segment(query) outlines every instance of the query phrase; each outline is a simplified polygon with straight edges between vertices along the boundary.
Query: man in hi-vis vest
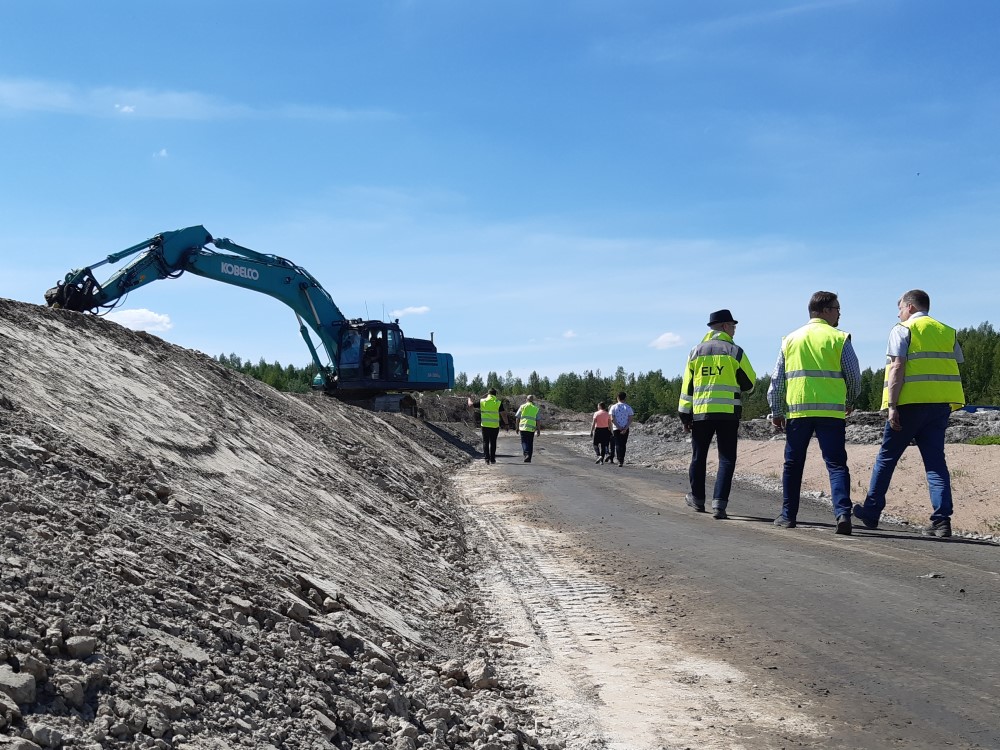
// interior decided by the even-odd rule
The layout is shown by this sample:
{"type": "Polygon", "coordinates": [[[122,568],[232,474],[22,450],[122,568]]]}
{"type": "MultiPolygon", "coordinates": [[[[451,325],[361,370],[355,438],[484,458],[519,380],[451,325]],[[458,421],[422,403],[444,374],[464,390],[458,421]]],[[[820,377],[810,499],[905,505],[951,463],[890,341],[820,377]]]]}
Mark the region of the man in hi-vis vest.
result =
{"type": "Polygon", "coordinates": [[[894,326],[889,335],[885,381],[881,408],[889,410],[881,447],[873,468],[869,491],[863,505],[854,505],[854,514],[867,528],[876,529],[886,502],[886,494],[896,465],[908,445],[915,441],[923,460],[933,512],[925,535],[951,537],[952,496],[950,475],[945,458],[945,434],[951,411],[965,405],[965,399],[958,365],[965,360],[955,330],[929,316],[930,298],[923,290],[909,290],[899,300],[897,306],[900,323],[894,326]]]}
{"type": "Polygon", "coordinates": [[[743,349],[734,343],[737,322],[727,308],[710,313],[708,325],[710,329],[699,344],[689,353],[678,403],[678,413],[686,431],[691,433],[692,457],[689,467],[690,492],[685,497],[685,504],[699,512],[706,512],[706,466],[713,435],[716,441],[718,456],[718,468],[712,498],[713,517],[722,520],[728,518],[727,509],[737,457],[738,433],[742,409],[742,392],[752,392],[756,375],[743,349]]]}
{"type": "Polygon", "coordinates": [[[786,441],[782,481],[783,503],[781,515],[773,522],[778,527],[794,529],[799,508],[802,478],[809,442],[814,434],[817,438],[830,478],[833,509],[837,521],[836,534],[852,534],[850,487],[850,475],[847,463],[845,417],[860,392],[861,373],[849,334],[838,329],[841,308],[836,294],[820,290],[811,296],[808,307],[810,318],[808,323],[784,337],[767,395],[773,426],[785,429],[786,441]]]}
{"type": "MultiPolygon", "coordinates": [[[[487,396],[479,401],[480,420],[484,449],[484,459],[487,464],[495,464],[497,441],[502,420],[504,425],[507,426],[507,415],[503,407],[503,403],[497,396],[496,388],[490,388],[487,396]]],[[[470,396],[466,401],[469,408],[476,407],[470,396]]]]}
{"type": "Polygon", "coordinates": [[[533,445],[535,436],[541,432],[541,427],[539,417],[539,407],[535,404],[533,395],[527,395],[526,402],[519,407],[515,415],[515,421],[518,426],[521,442],[522,451],[524,456],[523,462],[527,463],[531,462],[533,454],[533,445]]]}

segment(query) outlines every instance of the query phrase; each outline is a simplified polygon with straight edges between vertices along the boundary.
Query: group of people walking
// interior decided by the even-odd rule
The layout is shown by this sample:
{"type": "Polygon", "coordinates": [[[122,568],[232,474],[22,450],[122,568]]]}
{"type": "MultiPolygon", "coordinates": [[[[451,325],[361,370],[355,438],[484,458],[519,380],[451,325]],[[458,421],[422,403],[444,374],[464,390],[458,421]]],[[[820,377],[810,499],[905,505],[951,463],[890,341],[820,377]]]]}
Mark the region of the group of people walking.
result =
{"type": "MultiPolygon", "coordinates": [[[[856,518],[868,529],[878,529],[893,471],[907,446],[917,444],[924,464],[933,512],[926,533],[933,536],[951,537],[952,496],[950,476],[945,457],[945,433],[951,411],[965,405],[959,367],[964,358],[954,329],[929,316],[930,296],[920,289],[905,292],[897,301],[899,323],[890,330],[882,405],[888,417],[865,499],[852,505],[846,439],[846,419],[861,391],[861,372],[849,333],[840,330],[841,304],[835,292],[818,291],[809,298],[807,323],[783,337],[767,394],[771,424],[785,434],[781,513],[773,525],[789,529],[796,527],[804,467],[811,438],[816,438],[829,475],[837,534],[850,535],[856,518]]],[[[744,350],[733,341],[738,323],[727,308],[710,313],[707,333],[688,355],[677,409],[685,430],[691,434],[692,453],[686,504],[698,512],[707,512],[709,498],[714,519],[726,519],[736,462],[743,393],[752,392],[757,377],[744,350]],[[706,467],[713,436],[718,454],[718,469],[711,498],[706,493],[706,467]]],[[[634,412],[622,391],[609,409],[603,401],[593,415],[591,431],[597,464],[623,464],[634,412]]],[[[485,461],[495,465],[497,439],[501,423],[509,427],[508,417],[495,389],[479,402],[485,461]]],[[[541,430],[538,407],[530,394],[515,414],[525,463],[531,463],[535,437],[541,430]]],[[[468,398],[470,409],[478,405],[468,398]]]]}
{"type": "MultiPolygon", "coordinates": [[[[487,464],[496,464],[496,449],[501,423],[509,429],[510,423],[503,400],[499,399],[495,388],[490,388],[486,397],[479,401],[480,421],[484,450],[484,458],[487,464]]],[[[532,460],[535,436],[541,432],[541,426],[539,418],[539,408],[535,403],[534,395],[528,395],[524,404],[519,407],[514,416],[519,431],[524,462],[529,464],[532,460]]],[[[476,408],[477,404],[468,396],[467,403],[468,408],[476,408]]]]}
{"type": "Polygon", "coordinates": [[[591,432],[597,464],[615,464],[616,457],[619,467],[624,465],[629,432],[634,416],[634,410],[628,405],[626,392],[622,391],[618,393],[616,403],[608,409],[606,402],[600,402],[592,418],[591,432]]]}
{"type": "MultiPolygon", "coordinates": [[[[877,529],[894,469],[907,446],[915,442],[923,460],[933,509],[927,535],[951,537],[952,498],[950,477],[945,458],[945,433],[951,411],[965,405],[958,365],[964,360],[955,330],[929,316],[930,300],[926,292],[916,289],[905,292],[897,302],[899,323],[890,330],[882,405],[889,415],[865,500],[852,506],[846,444],[846,418],[861,390],[861,371],[849,335],[838,328],[842,308],[835,292],[818,291],[808,300],[809,322],[783,337],[767,394],[771,423],[786,434],[782,483],[782,511],[773,523],[780,528],[796,527],[801,485],[809,441],[815,435],[829,474],[837,534],[852,534],[852,517],[870,529],[877,529]]],[[[699,512],[706,512],[706,462],[713,434],[716,439],[719,462],[711,506],[715,518],[725,520],[737,456],[738,428],[742,410],[741,394],[751,391],[756,377],[744,350],[733,341],[737,323],[728,309],[710,313],[708,333],[688,356],[677,410],[686,430],[691,433],[692,451],[686,504],[699,512]]]]}

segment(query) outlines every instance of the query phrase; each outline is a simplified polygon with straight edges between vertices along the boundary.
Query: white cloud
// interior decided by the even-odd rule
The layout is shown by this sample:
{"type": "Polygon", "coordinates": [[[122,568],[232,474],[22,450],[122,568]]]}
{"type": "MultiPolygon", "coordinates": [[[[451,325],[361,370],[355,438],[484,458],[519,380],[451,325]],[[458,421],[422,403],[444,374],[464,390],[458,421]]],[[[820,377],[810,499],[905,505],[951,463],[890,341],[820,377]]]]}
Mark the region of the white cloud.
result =
{"type": "Polygon", "coordinates": [[[418,315],[427,313],[431,310],[429,306],[411,306],[390,311],[390,316],[394,318],[400,318],[409,315],[418,315]]]}
{"type": "Polygon", "coordinates": [[[652,348],[663,350],[678,347],[683,345],[683,340],[681,336],[671,332],[667,332],[662,334],[651,342],[649,345],[652,348]]]}
{"type": "Polygon", "coordinates": [[[159,158],[164,159],[168,157],[167,149],[161,148],[160,150],[154,153],[154,158],[159,158]]]}
{"type": "Polygon", "coordinates": [[[84,88],[59,82],[12,78],[0,78],[0,110],[45,112],[94,117],[105,117],[120,114],[142,118],[178,120],[201,120],[247,118],[273,118],[294,120],[345,121],[380,121],[398,119],[396,114],[388,110],[280,105],[270,109],[260,109],[197,91],[168,91],[106,87],[84,88]]]}
{"type": "Polygon", "coordinates": [[[159,314],[146,309],[127,309],[108,313],[105,317],[121,325],[131,329],[152,332],[165,332],[171,330],[173,325],[168,315],[159,314]]]}
{"type": "Polygon", "coordinates": [[[563,338],[569,339],[576,338],[577,334],[572,330],[568,330],[563,334],[563,338]]]}

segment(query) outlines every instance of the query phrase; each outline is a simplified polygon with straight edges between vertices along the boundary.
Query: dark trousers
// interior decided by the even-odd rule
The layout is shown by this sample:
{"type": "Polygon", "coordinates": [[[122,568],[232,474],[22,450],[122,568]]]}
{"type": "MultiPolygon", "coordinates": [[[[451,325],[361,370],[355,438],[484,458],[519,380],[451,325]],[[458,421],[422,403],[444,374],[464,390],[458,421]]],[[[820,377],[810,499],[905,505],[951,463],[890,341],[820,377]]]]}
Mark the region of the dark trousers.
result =
{"type": "Polygon", "coordinates": [[[593,440],[595,455],[599,458],[604,458],[608,455],[611,442],[611,432],[610,428],[604,427],[599,427],[594,430],[593,440]]]}
{"type": "Polygon", "coordinates": [[[799,417],[786,420],[786,442],[782,483],[783,487],[783,503],[782,516],[788,520],[795,521],[799,507],[802,478],[809,442],[815,433],[830,479],[834,516],[851,515],[852,507],[850,496],[850,478],[845,444],[846,424],[844,419],[833,417],[799,417]]]}
{"type": "Polygon", "coordinates": [[[739,420],[706,419],[692,422],[692,458],[689,469],[689,479],[692,495],[703,505],[705,501],[706,464],[713,436],[715,436],[719,460],[719,465],[713,495],[713,508],[717,502],[724,508],[728,502],[737,458],[739,420]]]}
{"type": "Polygon", "coordinates": [[[912,442],[916,443],[923,461],[933,510],[931,520],[936,522],[950,519],[953,509],[950,475],[945,458],[945,435],[951,412],[949,404],[911,404],[898,407],[901,430],[895,431],[886,423],[881,447],[875,462],[867,496],[864,502],[864,508],[867,515],[877,519],[886,505],[886,495],[896,466],[904,451],[912,442]]]}
{"type": "Polygon", "coordinates": [[[484,447],[484,456],[487,461],[491,462],[495,462],[496,454],[497,441],[500,429],[499,427],[481,427],[484,447]]]}
{"type": "Polygon", "coordinates": [[[533,444],[535,435],[534,431],[520,431],[521,444],[523,455],[527,458],[531,458],[533,454],[533,444]]]}
{"type": "Polygon", "coordinates": [[[613,430],[612,461],[616,457],[619,463],[623,463],[626,453],[626,448],[628,437],[628,431],[613,430]]]}

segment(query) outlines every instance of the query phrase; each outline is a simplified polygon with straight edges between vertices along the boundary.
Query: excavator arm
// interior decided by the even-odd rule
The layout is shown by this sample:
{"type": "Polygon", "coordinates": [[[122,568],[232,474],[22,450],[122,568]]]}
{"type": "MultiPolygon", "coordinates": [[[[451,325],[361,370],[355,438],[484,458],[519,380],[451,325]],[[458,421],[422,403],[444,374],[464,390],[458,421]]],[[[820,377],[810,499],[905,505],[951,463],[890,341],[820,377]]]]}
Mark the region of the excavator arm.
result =
{"type": "Polygon", "coordinates": [[[317,387],[369,395],[392,390],[438,390],[453,387],[454,371],[451,355],[438,353],[432,342],[416,339],[405,340],[397,324],[347,319],[316,279],[306,270],[284,258],[257,252],[224,238],[214,238],[202,225],[160,234],[84,268],[73,271],[45,294],[48,305],[74,311],[95,313],[115,308],[129,292],[159,279],[175,278],[186,272],[269,295],[291,307],[298,321],[300,333],[318,370],[317,387]],[[101,284],[93,271],[107,263],[114,263],[133,255],[138,256],[101,284]],[[367,346],[363,368],[345,351],[345,366],[349,355],[352,361],[340,371],[342,345],[367,346]],[[308,330],[314,331],[328,359],[324,364],[308,330]]]}

